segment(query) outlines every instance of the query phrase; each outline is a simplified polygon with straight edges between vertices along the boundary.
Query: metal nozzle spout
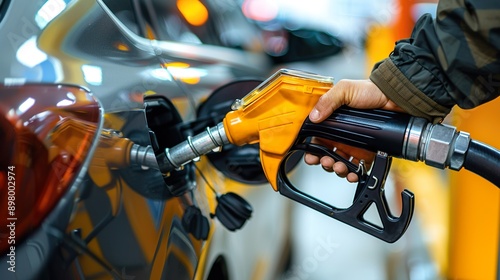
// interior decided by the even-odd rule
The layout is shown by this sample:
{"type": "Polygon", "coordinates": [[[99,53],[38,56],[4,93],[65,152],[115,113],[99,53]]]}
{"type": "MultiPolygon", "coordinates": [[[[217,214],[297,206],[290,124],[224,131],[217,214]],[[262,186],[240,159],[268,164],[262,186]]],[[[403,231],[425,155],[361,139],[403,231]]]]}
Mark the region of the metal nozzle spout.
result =
{"type": "Polygon", "coordinates": [[[228,139],[222,122],[211,128],[207,127],[205,131],[192,137],[188,136],[186,140],[171,148],[167,148],[161,158],[157,158],[160,169],[163,173],[167,173],[173,170],[182,168],[182,166],[192,161],[197,159],[201,156],[209,153],[213,151],[219,151],[222,146],[230,143],[228,139]]]}
{"type": "Polygon", "coordinates": [[[143,146],[135,144],[133,144],[130,151],[130,162],[134,165],[138,165],[142,167],[143,168],[151,168],[158,169],[158,165],[156,157],[153,150],[151,146],[143,146]]]}

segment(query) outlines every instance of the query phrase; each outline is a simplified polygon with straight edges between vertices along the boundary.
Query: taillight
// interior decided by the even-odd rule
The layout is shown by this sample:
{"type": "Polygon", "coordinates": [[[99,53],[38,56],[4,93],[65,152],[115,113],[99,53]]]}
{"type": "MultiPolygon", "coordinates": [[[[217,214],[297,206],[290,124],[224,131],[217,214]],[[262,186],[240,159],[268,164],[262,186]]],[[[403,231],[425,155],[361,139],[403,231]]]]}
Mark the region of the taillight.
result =
{"type": "Polygon", "coordinates": [[[5,251],[20,243],[22,239],[38,227],[78,176],[96,138],[100,123],[101,115],[99,104],[87,90],[78,87],[58,85],[30,84],[18,86],[0,86],[0,251],[5,251]]]}

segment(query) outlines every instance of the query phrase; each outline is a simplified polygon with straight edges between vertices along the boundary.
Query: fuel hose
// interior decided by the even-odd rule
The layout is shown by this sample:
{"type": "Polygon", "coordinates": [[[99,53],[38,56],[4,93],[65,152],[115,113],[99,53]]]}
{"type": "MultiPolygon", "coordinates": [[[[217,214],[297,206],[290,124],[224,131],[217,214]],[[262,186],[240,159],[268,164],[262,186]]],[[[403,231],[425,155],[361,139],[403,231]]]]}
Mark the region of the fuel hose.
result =
{"type": "Polygon", "coordinates": [[[500,151],[492,147],[480,142],[475,140],[471,140],[467,153],[465,154],[465,158],[463,166],[466,169],[486,179],[500,188],[500,151]]]}

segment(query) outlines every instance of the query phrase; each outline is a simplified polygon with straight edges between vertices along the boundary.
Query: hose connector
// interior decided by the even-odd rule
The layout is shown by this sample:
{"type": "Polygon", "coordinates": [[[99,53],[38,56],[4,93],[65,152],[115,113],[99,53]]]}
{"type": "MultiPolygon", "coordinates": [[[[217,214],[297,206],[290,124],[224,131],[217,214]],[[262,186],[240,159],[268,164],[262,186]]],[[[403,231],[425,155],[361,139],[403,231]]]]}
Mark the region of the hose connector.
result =
{"type": "Polygon", "coordinates": [[[471,140],[470,134],[467,132],[460,131],[456,137],[452,152],[450,157],[449,166],[450,169],[458,171],[459,170],[463,167],[465,160],[466,152],[468,151],[471,140]]]}
{"type": "Polygon", "coordinates": [[[469,133],[465,132],[459,131],[453,126],[442,124],[430,124],[422,118],[413,118],[409,123],[407,129],[403,147],[403,158],[415,161],[423,161],[430,166],[442,169],[449,168],[457,171],[461,169],[465,160],[465,155],[468,149],[469,145],[471,139],[469,133]]]}
{"type": "Polygon", "coordinates": [[[465,159],[465,155],[470,141],[470,135],[465,132],[458,132],[455,127],[442,124],[437,124],[429,126],[429,131],[421,143],[422,146],[420,158],[428,165],[441,169],[448,168],[455,170],[460,170],[462,167],[465,159]]]}

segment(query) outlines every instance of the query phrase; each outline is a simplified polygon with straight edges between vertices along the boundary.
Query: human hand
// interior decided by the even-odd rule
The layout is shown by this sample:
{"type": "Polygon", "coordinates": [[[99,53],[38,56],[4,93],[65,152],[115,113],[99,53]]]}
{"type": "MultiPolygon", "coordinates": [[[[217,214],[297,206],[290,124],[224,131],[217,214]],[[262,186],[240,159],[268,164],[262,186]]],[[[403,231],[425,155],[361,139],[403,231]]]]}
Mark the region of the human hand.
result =
{"type": "MultiPolygon", "coordinates": [[[[386,97],[374,83],[369,80],[340,80],[336,85],[321,97],[309,115],[309,119],[314,123],[318,123],[324,120],[337,109],[343,105],[353,108],[362,109],[380,109],[403,112],[402,109],[386,97]]],[[[334,172],[341,177],[347,177],[348,182],[356,182],[358,179],[356,173],[349,173],[346,165],[341,162],[335,162],[331,157],[325,156],[320,158],[311,154],[306,154],[304,159],[307,164],[314,165],[321,164],[324,169],[329,172],[334,172]]],[[[330,148],[336,147],[338,154],[348,159],[352,157],[355,163],[363,159],[368,166],[372,163],[375,154],[366,150],[334,142],[316,138],[313,141],[324,145],[330,148]]]]}
{"type": "MultiPolygon", "coordinates": [[[[331,150],[335,148],[335,153],[347,159],[351,159],[351,162],[357,165],[359,164],[361,159],[363,159],[365,168],[368,170],[373,162],[375,153],[363,149],[354,147],[344,144],[322,138],[316,137],[312,139],[312,143],[318,144],[328,148],[331,150]]],[[[352,172],[350,173],[346,165],[342,161],[335,162],[334,159],[328,156],[319,157],[312,154],[306,153],[304,158],[306,163],[312,165],[316,165],[321,164],[323,168],[326,172],[335,172],[340,178],[346,178],[350,182],[355,182],[359,179],[356,174],[352,172]]]]}

